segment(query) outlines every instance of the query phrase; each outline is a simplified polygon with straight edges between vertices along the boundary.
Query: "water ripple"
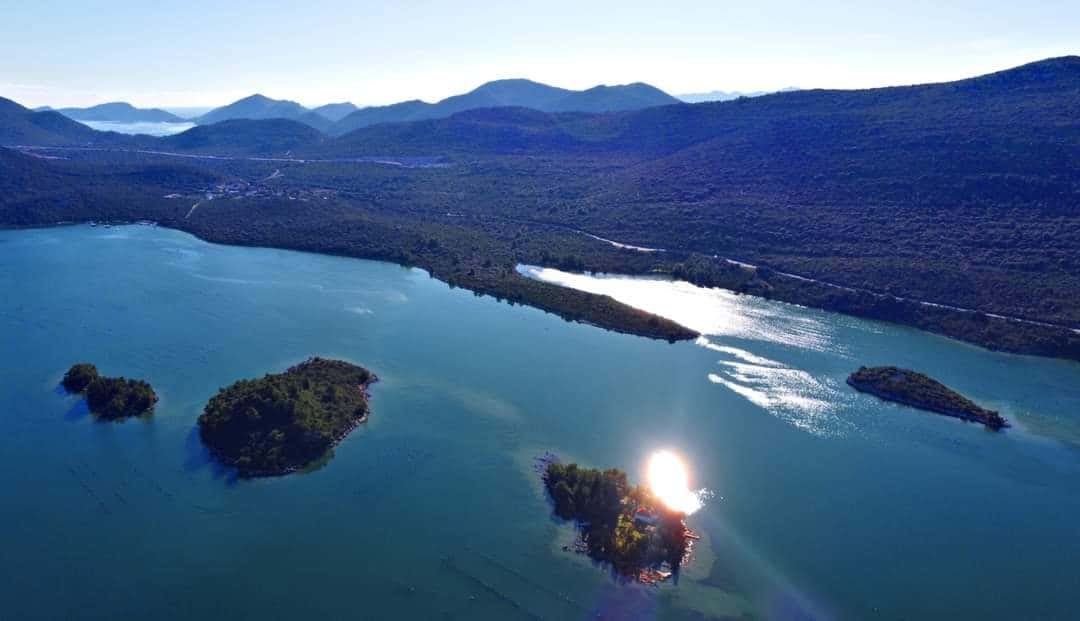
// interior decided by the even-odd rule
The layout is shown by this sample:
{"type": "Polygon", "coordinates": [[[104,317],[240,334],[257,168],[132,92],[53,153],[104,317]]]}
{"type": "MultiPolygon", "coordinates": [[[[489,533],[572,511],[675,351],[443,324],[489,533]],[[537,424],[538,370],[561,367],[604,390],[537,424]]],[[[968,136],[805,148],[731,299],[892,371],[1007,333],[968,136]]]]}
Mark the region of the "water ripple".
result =
{"type": "Polygon", "coordinates": [[[717,363],[722,369],[707,374],[709,381],[725,387],[770,413],[810,433],[823,436],[843,435],[848,425],[838,417],[836,403],[840,395],[835,387],[816,378],[807,372],[735,347],[718,345],[703,337],[697,340],[697,344],[710,350],[727,355],[730,359],[721,359],[717,363]]]}

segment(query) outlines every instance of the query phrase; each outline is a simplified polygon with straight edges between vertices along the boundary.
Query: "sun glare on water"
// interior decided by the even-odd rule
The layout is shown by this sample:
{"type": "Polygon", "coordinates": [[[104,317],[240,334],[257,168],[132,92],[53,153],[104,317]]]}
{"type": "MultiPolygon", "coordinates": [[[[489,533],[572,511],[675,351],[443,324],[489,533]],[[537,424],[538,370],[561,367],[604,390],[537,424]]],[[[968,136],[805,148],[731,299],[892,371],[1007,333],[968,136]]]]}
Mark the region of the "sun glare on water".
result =
{"type": "Polygon", "coordinates": [[[651,456],[647,466],[647,482],[653,493],[658,498],[670,509],[688,514],[695,512],[702,507],[701,492],[690,490],[688,469],[682,459],[671,451],[661,450],[651,456]]]}

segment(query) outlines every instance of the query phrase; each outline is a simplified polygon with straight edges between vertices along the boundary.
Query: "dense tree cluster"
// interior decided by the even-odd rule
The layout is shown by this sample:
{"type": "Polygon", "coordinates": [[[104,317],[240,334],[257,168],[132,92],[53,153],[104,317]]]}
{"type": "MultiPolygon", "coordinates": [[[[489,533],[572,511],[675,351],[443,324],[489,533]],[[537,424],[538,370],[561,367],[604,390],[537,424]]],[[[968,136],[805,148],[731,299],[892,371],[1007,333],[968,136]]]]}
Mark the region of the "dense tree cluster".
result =
{"type": "Polygon", "coordinates": [[[114,378],[100,376],[95,366],[88,363],[80,363],[71,367],[62,380],[62,384],[68,392],[84,394],[90,411],[101,418],[110,419],[119,419],[134,416],[140,416],[151,412],[158,399],[150,384],[145,381],[120,377],[114,378]]]}
{"type": "Polygon", "coordinates": [[[377,379],[368,370],[342,361],[313,358],[280,374],[269,374],[260,379],[239,381],[223,389],[209,401],[198,421],[201,438],[214,455],[224,463],[235,467],[243,477],[278,475],[294,471],[320,458],[368,415],[366,387],[377,379]]]}
{"type": "Polygon", "coordinates": [[[921,373],[892,366],[883,367],[862,367],[847,378],[847,383],[859,390],[873,394],[884,399],[943,414],[982,423],[994,431],[1010,425],[998,412],[985,409],[933,379],[921,373]]]}
{"type": "Polygon", "coordinates": [[[79,363],[71,367],[65,374],[61,383],[64,388],[70,393],[80,393],[84,392],[91,382],[99,377],[99,373],[94,365],[89,363],[79,363]]]}
{"type": "Polygon", "coordinates": [[[609,563],[623,575],[636,576],[642,569],[655,568],[666,562],[671,568],[678,568],[688,548],[689,533],[683,522],[684,514],[667,509],[646,487],[629,485],[625,473],[615,469],[604,470],[581,468],[575,464],[550,463],[544,473],[545,485],[555,505],[555,513],[561,518],[578,522],[589,556],[609,563]]]}

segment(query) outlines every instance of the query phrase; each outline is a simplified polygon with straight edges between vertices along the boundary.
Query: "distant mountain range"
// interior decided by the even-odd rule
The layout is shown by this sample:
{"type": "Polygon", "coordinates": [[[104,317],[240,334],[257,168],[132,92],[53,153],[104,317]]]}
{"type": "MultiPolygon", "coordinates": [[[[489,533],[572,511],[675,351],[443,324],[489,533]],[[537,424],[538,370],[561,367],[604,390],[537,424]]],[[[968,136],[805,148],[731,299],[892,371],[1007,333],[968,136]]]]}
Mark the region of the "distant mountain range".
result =
{"type": "MultiPolygon", "coordinates": [[[[161,138],[144,135],[132,135],[95,130],[56,111],[46,109],[30,110],[8,99],[0,98],[0,146],[32,145],[37,146],[105,146],[138,149],[149,149],[196,153],[203,152],[232,155],[261,154],[285,154],[300,147],[315,148],[328,138],[323,132],[296,120],[276,118],[255,120],[245,119],[231,119],[207,125],[200,125],[178,134],[161,138]]],[[[307,111],[301,117],[315,114],[307,111]]]]}
{"type": "Polygon", "coordinates": [[[97,144],[110,143],[123,139],[120,135],[109,132],[99,132],[54,110],[46,109],[36,111],[28,109],[10,100],[0,97],[0,145],[67,145],[93,143],[97,144]]]}
{"type": "MultiPolygon", "coordinates": [[[[200,125],[209,125],[228,120],[289,119],[309,126],[332,136],[339,136],[360,128],[378,124],[444,118],[467,110],[496,107],[524,107],[546,112],[610,112],[641,109],[654,106],[681,103],[677,99],[652,86],[642,83],[613,86],[598,86],[582,91],[569,90],[522,79],[491,81],[467,93],[452,96],[434,103],[412,100],[389,105],[360,108],[350,102],[332,103],[309,109],[294,101],[273,99],[260,94],[252,95],[192,118],[185,118],[161,109],[142,109],[125,102],[113,102],[85,108],[64,108],[55,111],[69,118],[79,121],[98,121],[124,123],[147,122],[194,122],[200,125]]],[[[47,105],[33,112],[53,111],[47,105]]]]}
{"type": "Polygon", "coordinates": [[[112,102],[85,108],[72,107],[57,109],[58,112],[69,118],[80,121],[97,121],[126,123],[149,122],[176,123],[185,122],[185,119],[158,108],[144,109],[137,108],[126,102],[112,102]]]}
{"type": "Polygon", "coordinates": [[[655,106],[680,103],[677,99],[652,86],[642,83],[614,86],[598,86],[582,91],[563,89],[523,79],[510,79],[489,82],[467,93],[446,98],[433,104],[415,100],[384,106],[362,108],[341,119],[329,129],[331,135],[339,136],[361,128],[383,123],[412,121],[445,118],[457,113],[474,109],[500,107],[521,107],[547,112],[609,112],[642,109],[655,106]]]}
{"type": "Polygon", "coordinates": [[[776,91],[751,91],[747,92],[739,91],[725,91],[719,90],[700,93],[694,93],[678,95],[676,97],[683,102],[688,103],[698,103],[720,101],[728,101],[744,97],[756,97],[779,92],[782,93],[803,90],[795,87],[787,87],[776,91]]]}
{"type": "Polygon", "coordinates": [[[641,83],[617,86],[598,86],[582,91],[564,89],[522,79],[490,81],[468,93],[449,97],[435,103],[412,100],[389,105],[359,108],[350,103],[329,104],[310,110],[295,102],[271,99],[257,94],[211,111],[195,120],[200,124],[209,124],[228,119],[258,119],[283,118],[300,122],[333,136],[340,136],[358,129],[378,124],[445,118],[457,113],[473,109],[499,107],[524,107],[546,112],[606,112],[632,110],[681,102],[677,99],[652,86],[641,83]]]}

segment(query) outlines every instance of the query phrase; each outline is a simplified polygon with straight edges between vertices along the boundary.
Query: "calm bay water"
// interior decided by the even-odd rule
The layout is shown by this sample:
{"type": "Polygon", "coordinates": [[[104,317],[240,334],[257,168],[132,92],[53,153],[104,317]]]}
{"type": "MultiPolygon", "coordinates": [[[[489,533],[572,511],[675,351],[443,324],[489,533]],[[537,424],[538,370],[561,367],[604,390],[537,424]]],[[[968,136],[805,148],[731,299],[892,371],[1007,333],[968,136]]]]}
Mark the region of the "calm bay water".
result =
{"type": "Polygon", "coordinates": [[[180,133],[196,126],[193,122],[129,122],[131,123],[104,121],[81,121],[86,125],[100,131],[112,131],[125,134],[141,134],[155,136],[167,136],[180,133]]]}
{"type": "Polygon", "coordinates": [[[282,251],[210,245],[178,232],[149,227],[78,227],[0,232],[0,429],[0,487],[5,493],[0,519],[6,572],[0,588],[6,618],[579,618],[701,619],[744,615],[778,618],[1070,618],[1080,604],[1080,364],[997,354],[907,329],[657,280],[574,276],[549,271],[535,276],[604,292],[666,313],[709,334],[697,343],[668,344],[604,331],[450,288],[421,272],[387,264],[282,251]],[[562,550],[572,528],[552,520],[532,460],[547,449],[587,465],[624,468],[637,479],[649,453],[663,447],[676,449],[692,463],[694,482],[715,494],[690,521],[705,537],[680,583],[656,588],[618,583],[584,558],[562,550]],[[206,399],[233,380],[279,371],[312,355],[339,357],[369,367],[383,379],[373,388],[371,420],[347,438],[323,466],[307,473],[269,480],[237,481],[207,458],[193,429],[206,399]],[[1005,433],[887,404],[849,390],[842,380],[861,364],[897,364],[925,371],[1011,419],[1017,426],[1005,433]],[[162,398],[149,420],[100,423],[55,386],[68,366],[86,359],[105,373],[145,378],[162,398]]]}

